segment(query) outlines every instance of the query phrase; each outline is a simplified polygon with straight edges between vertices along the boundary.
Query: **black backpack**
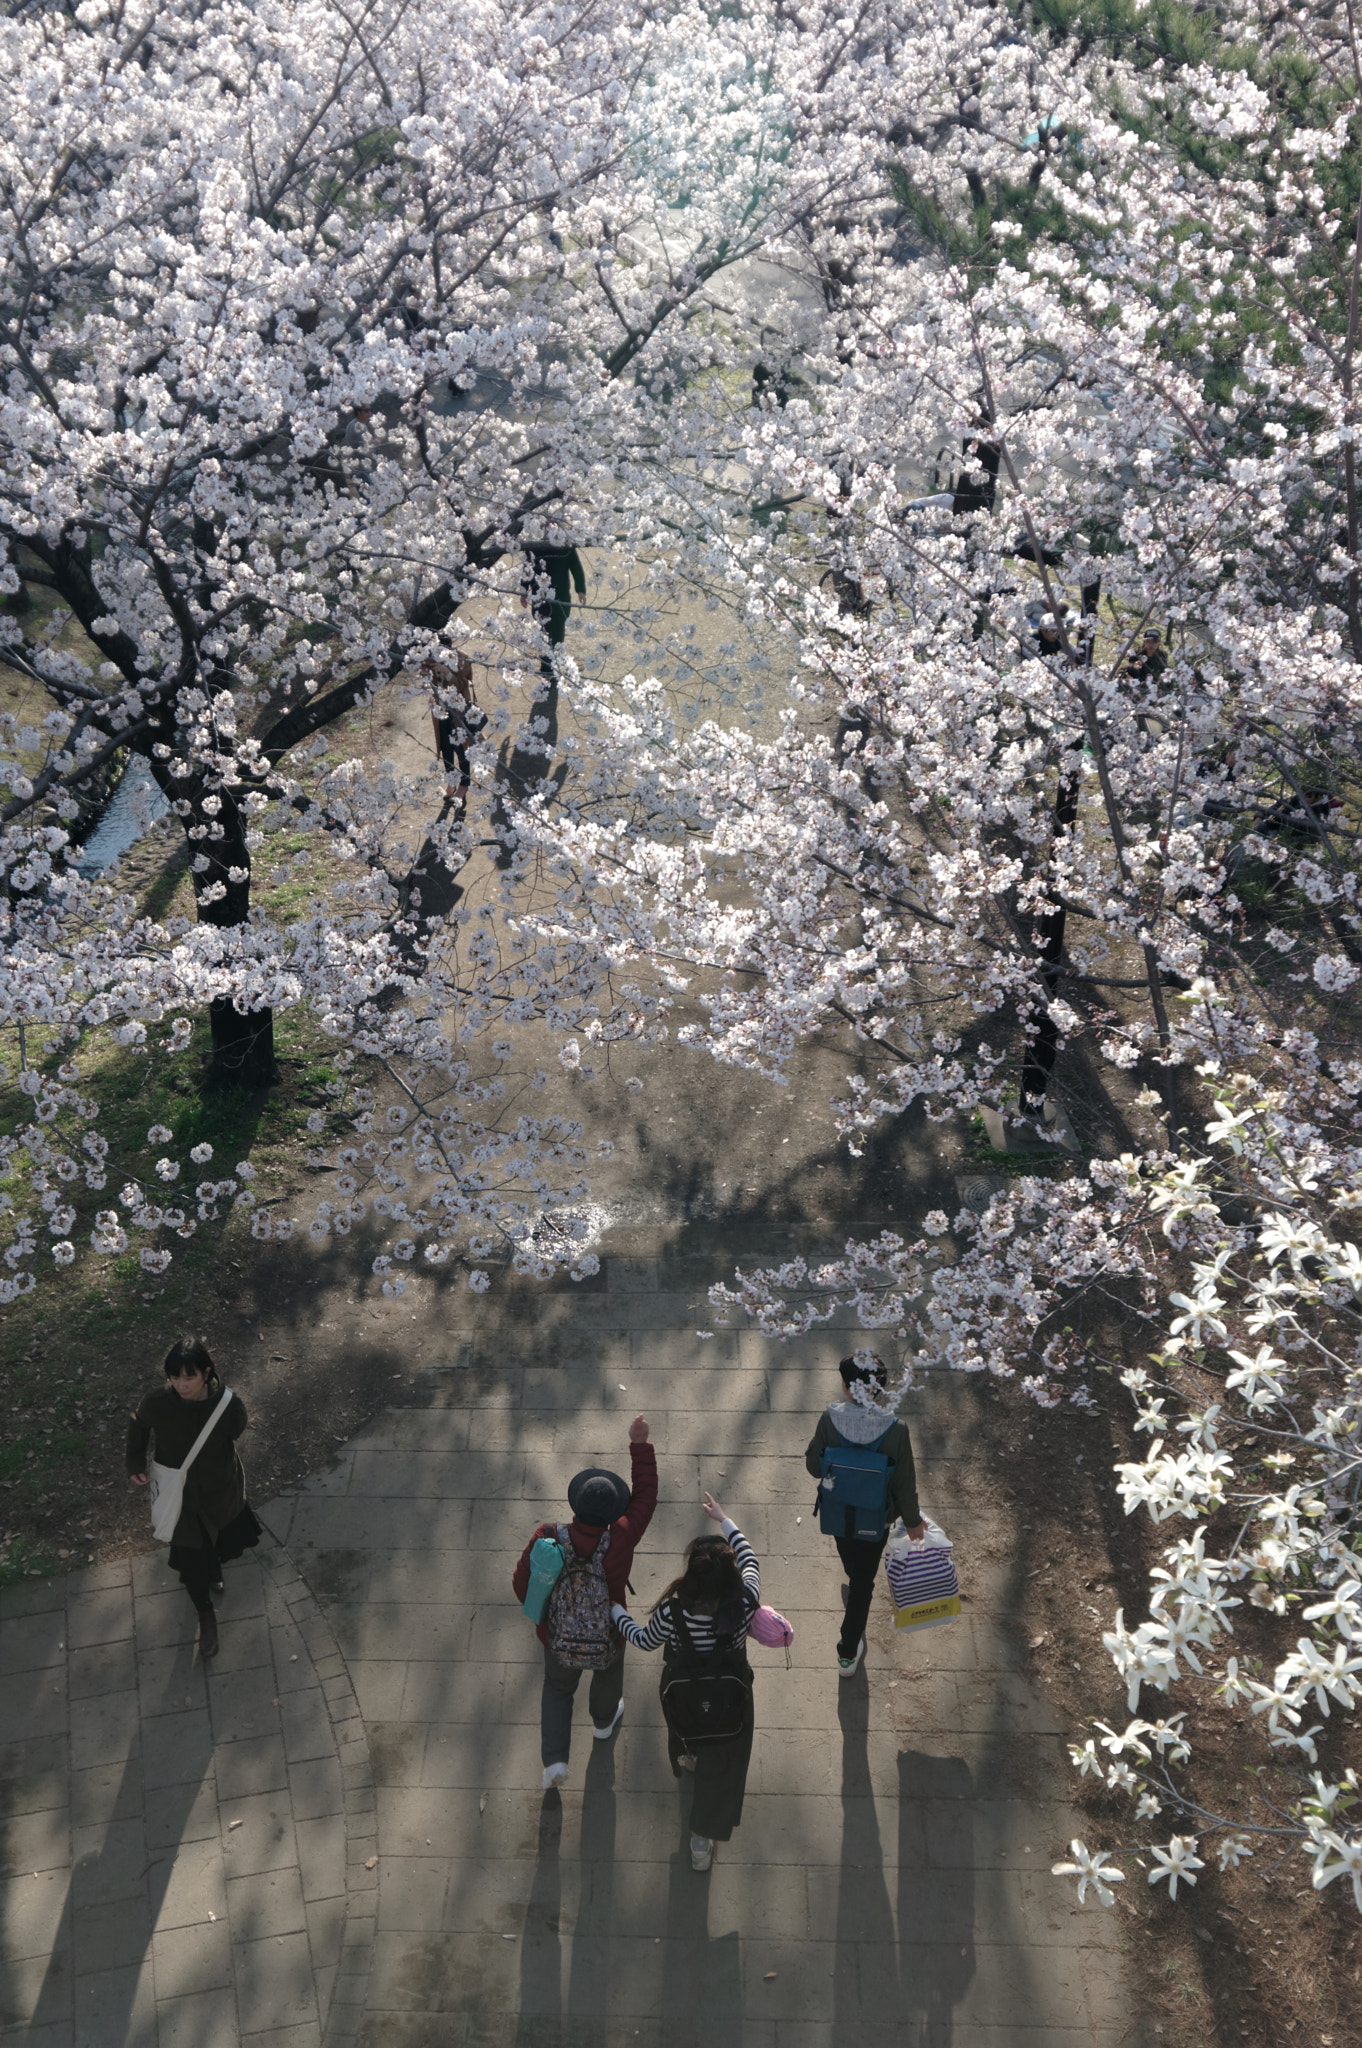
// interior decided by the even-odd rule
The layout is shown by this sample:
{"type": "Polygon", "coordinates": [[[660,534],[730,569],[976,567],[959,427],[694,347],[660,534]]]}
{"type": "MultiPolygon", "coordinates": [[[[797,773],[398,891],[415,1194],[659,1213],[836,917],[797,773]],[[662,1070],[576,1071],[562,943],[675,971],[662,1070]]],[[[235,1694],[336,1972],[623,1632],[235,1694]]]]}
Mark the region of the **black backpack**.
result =
{"type": "Polygon", "coordinates": [[[666,1654],[660,1696],[665,1719],[679,1741],[688,1751],[703,1743],[730,1739],[742,1734],[748,1725],[752,1688],[752,1672],[743,1651],[735,1645],[733,1633],[717,1634],[715,1648],[704,1652],[697,1649],[687,1627],[679,1601],[671,1601],[668,1611],[674,1639],[666,1654]]]}

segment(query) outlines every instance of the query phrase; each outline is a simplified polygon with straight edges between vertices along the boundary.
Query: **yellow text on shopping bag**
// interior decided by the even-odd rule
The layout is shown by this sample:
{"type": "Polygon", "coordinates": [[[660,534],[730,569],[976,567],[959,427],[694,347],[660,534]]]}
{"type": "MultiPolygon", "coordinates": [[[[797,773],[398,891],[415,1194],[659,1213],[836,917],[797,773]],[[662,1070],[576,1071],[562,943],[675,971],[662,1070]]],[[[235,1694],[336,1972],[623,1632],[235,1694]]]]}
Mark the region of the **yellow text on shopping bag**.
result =
{"type": "Polygon", "coordinates": [[[900,1629],[938,1625],[960,1616],[961,1608],[960,1596],[956,1594],[950,1597],[925,1603],[895,1611],[895,1627],[900,1629]]]}

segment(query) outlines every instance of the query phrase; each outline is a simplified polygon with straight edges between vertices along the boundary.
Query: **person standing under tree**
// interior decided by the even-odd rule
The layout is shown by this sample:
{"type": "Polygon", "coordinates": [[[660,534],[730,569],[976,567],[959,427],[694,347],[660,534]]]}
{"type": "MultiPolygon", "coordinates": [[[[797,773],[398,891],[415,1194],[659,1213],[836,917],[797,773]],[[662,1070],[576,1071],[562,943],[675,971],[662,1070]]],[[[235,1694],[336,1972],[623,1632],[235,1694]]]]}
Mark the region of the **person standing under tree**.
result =
{"type": "Polygon", "coordinates": [[[541,1700],[542,1790],[549,1792],[567,1780],[574,1698],[584,1669],[592,1671],[589,1698],[594,1740],[605,1741],[614,1736],[623,1714],[624,1642],[610,1624],[610,1605],[623,1597],[635,1549],[649,1525],[657,1503],[658,1485],[656,1458],[645,1418],[639,1415],[629,1429],[632,1486],[615,1473],[598,1467],[578,1472],[567,1489],[573,1520],[563,1528],[550,1522],[537,1527],[512,1573],[516,1602],[523,1604],[530,1584],[531,1554],[540,1538],[565,1538],[563,1574],[535,1631],[544,1649],[545,1667],[541,1700]],[[561,1630],[567,1621],[568,1593],[574,1594],[572,1618],[579,1631],[600,1625],[598,1653],[589,1647],[569,1651],[561,1630]],[[583,1570],[599,1558],[599,1572],[583,1570]],[[555,1645],[572,1657],[570,1663],[556,1652],[555,1645]]]}
{"type": "MultiPolygon", "coordinates": [[[[246,1500],[244,1472],[235,1445],[249,1423],[244,1403],[234,1392],[186,1474],[181,1511],[169,1549],[169,1562],[189,1594],[199,1618],[201,1657],[215,1657],[219,1646],[217,1620],[210,1595],[223,1592],[222,1567],[258,1544],[263,1528],[246,1500]]],[[[183,1337],[171,1349],[164,1360],[165,1387],[147,1394],[129,1423],[126,1451],[127,1470],[134,1484],[148,1486],[147,1453],[153,1441],[156,1464],[177,1470],[188,1456],[223,1392],[214,1362],[203,1338],[183,1337]]]]}
{"type": "Polygon", "coordinates": [[[918,1502],[914,1460],[908,1428],[883,1401],[888,1373],[879,1356],[863,1351],[841,1361],[839,1370],[848,1399],[831,1405],[821,1417],[806,1452],[806,1470],[820,1482],[820,1513],[825,1531],[829,1530],[827,1454],[843,1447],[853,1453],[876,1453],[884,1461],[882,1511],[862,1518],[877,1524],[874,1534],[832,1533],[849,1583],[837,1658],[839,1678],[850,1679],[865,1655],[865,1631],[878,1569],[894,1516],[902,1516],[908,1536],[920,1539],[926,1531],[918,1502]]]}

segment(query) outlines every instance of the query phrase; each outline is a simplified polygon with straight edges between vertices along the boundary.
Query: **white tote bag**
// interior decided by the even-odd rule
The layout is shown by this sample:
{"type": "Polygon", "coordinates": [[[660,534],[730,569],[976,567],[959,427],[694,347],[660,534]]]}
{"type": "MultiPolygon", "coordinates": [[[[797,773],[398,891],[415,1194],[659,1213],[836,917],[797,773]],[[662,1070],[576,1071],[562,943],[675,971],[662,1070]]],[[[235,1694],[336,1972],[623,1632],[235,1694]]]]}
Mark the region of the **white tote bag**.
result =
{"type": "Polygon", "coordinates": [[[190,1468],[232,1397],[232,1388],[226,1387],[180,1467],[170,1468],[150,1459],[148,1465],[152,1530],[156,1541],[171,1544],[181,1513],[186,1478],[190,1468]]]}

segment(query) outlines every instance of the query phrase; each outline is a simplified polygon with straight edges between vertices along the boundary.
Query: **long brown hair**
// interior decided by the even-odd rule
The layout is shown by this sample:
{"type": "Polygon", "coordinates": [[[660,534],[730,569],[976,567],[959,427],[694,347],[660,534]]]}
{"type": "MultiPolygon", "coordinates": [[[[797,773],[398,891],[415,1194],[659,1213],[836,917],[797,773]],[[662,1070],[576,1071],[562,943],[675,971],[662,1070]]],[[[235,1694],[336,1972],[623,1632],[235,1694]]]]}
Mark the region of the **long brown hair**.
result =
{"type": "Polygon", "coordinates": [[[659,1596],[651,1611],[655,1613],[673,1598],[692,1612],[717,1615],[721,1608],[741,1613],[744,1586],[734,1551],[727,1539],[721,1536],[703,1535],[694,1539],[687,1547],[685,1569],[659,1596]]]}

